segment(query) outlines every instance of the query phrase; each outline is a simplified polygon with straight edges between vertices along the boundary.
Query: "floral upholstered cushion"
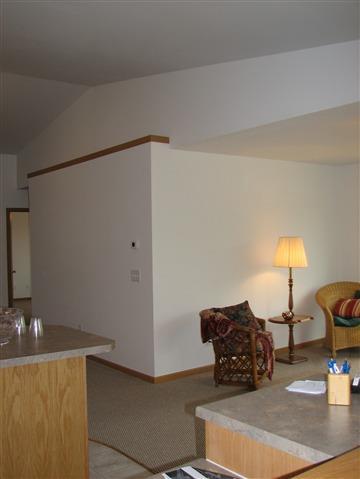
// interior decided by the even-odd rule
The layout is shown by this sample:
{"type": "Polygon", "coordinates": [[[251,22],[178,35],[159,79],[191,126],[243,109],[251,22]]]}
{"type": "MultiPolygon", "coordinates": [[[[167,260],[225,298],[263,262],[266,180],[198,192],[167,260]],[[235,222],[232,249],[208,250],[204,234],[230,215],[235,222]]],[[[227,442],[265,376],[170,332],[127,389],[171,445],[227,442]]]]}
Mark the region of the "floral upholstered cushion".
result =
{"type": "Polygon", "coordinates": [[[360,317],[360,299],[339,299],[335,304],[333,311],[333,315],[344,318],[355,318],[360,317]]]}
{"type": "Polygon", "coordinates": [[[236,322],[238,325],[249,327],[257,330],[262,329],[260,325],[252,311],[247,300],[242,303],[236,305],[219,308],[213,308],[213,311],[217,313],[221,313],[229,319],[236,322]]]}

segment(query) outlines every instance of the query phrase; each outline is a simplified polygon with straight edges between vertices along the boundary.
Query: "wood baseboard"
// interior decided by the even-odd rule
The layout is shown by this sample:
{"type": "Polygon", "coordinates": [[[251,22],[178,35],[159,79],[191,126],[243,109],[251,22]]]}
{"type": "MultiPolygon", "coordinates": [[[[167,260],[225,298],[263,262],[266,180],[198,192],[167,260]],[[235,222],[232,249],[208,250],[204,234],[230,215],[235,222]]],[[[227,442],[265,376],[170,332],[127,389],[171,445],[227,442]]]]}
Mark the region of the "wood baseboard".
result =
{"type": "Polygon", "coordinates": [[[196,374],[212,371],[214,366],[212,365],[208,365],[201,367],[181,371],[156,377],[142,373],[138,371],[131,369],[110,361],[104,359],[99,357],[90,355],[88,358],[89,359],[125,373],[141,379],[151,383],[156,384],[170,381],[196,374]]]}
{"type": "MultiPolygon", "coordinates": [[[[99,357],[90,355],[88,358],[94,361],[133,376],[154,384],[157,384],[175,380],[192,375],[213,371],[214,366],[213,364],[168,374],[159,376],[153,376],[142,373],[138,371],[107,360],[99,357]]],[[[324,338],[319,339],[313,340],[297,344],[294,349],[300,349],[309,346],[323,345],[324,338]]],[[[275,349],[276,354],[286,353],[288,351],[288,347],[275,349]]]]}
{"type": "MultiPolygon", "coordinates": [[[[314,346],[320,346],[324,344],[325,338],[320,338],[314,340],[308,341],[301,343],[295,345],[295,349],[301,349],[305,347],[314,346]]],[[[288,347],[286,346],[287,347],[277,348],[275,350],[275,354],[280,354],[288,352],[288,347]]]]}
{"type": "Polygon", "coordinates": [[[161,383],[178,379],[192,375],[197,374],[213,371],[214,367],[213,363],[212,365],[208,365],[191,369],[181,371],[174,373],[164,375],[155,377],[154,379],[154,383],[161,383]]]}
{"type": "Polygon", "coordinates": [[[136,377],[151,383],[154,383],[154,377],[140,372],[123,366],[118,364],[93,355],[89,355],[88,358],[89,359],[122,372],[136,377]]]}

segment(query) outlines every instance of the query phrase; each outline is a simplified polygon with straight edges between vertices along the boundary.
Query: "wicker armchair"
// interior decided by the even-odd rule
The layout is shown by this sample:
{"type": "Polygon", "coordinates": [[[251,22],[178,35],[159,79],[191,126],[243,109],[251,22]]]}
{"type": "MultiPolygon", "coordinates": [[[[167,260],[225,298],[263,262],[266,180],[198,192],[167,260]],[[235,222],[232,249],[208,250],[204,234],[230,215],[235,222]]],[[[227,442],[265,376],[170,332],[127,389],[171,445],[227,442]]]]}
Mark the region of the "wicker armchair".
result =
{"type": "Polygon", "coordinates": [[[360,325],[355,327],[347,327],[335,326],[332,311],[337,300],[343,298],[345,299],[353,297],[356,290],[360,290],[360,282],[337,282],[326,285],[318,290],[315,297],[317,302],[323,311],[325,316],[326,326],[325,346],[330,349],[334,358],[336,357],[336,351],[342,349],[360,346],[360,325]]]}
{"type": "Polygon", "coordinates": [[[239,304],[232,307],[206,309],[200,312],[203,342],[212,341],[215,358],[214,373],[214,378],[215,386],[221,384],[232,385],[247,384],[250,389],[257,389],[260,381],[266,372],[271,380],[273,365],[273,344],[271,332],[265,332],[265,320],[259,318],[255,318],[259,329],[240,325],[235,321],[226,316],[227,313],[230,308],[236,309],[239,304]],[[223,321],[219,328],[220,334],[211,336],[204,332],[210,324],[220,312],[223,321]],[[226,331],[224,335],[220,333],[226,331]]]}

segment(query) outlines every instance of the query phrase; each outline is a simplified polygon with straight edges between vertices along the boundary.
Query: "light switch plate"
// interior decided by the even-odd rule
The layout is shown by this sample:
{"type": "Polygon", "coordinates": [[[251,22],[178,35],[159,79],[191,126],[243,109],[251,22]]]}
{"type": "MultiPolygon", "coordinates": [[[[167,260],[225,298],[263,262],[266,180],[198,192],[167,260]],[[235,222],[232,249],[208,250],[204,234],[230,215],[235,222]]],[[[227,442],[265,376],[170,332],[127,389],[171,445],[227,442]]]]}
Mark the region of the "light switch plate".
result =
{"type": "Polygon", "coordinates": [[[140,270],[136,269],[130,271],[130,278],[132,282],[140,282],[141,277],[140,272],[140,270]]]}

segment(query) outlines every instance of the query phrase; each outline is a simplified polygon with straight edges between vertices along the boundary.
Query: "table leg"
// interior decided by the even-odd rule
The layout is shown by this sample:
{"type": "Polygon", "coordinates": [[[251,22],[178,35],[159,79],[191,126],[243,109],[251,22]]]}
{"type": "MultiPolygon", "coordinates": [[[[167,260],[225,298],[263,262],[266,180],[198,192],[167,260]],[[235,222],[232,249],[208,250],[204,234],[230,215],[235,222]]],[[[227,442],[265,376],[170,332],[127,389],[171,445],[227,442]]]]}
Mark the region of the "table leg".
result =
{"type": "Polygon", "coordinates": [[[288,364],[296,364],[302,362],[304,362],[308,360],[306,357],[302,356],[296,356],[294,353],[295,348],[294,345],[294,339],[293,332],[294,324],[288,324],[289,328],[289,340],[288,344],[289,352],[288,358],[284,357],[276,357],[276,361],[288,364]]]}
{"type": "Polygon", "coordinates": [[[288,343],[289,351],[289,359],[290,363],[292,363],[294,359],[295,356],[294,351],[294,341],[293,330],[294,326],[293,324],[289,324],[289,345],[288,343]]]}

